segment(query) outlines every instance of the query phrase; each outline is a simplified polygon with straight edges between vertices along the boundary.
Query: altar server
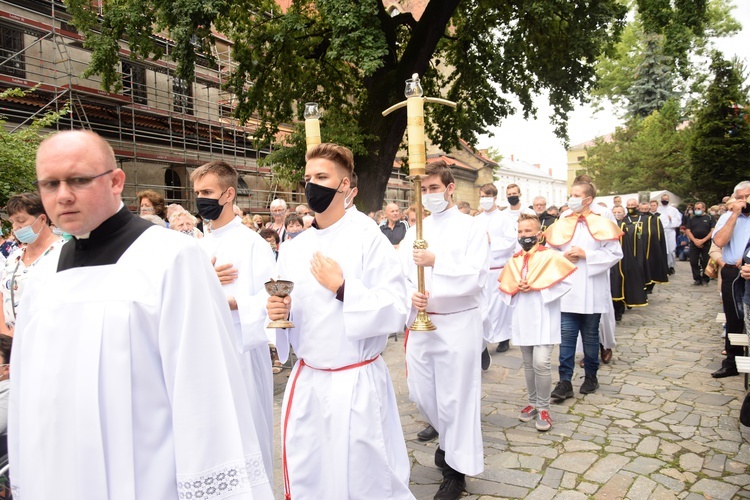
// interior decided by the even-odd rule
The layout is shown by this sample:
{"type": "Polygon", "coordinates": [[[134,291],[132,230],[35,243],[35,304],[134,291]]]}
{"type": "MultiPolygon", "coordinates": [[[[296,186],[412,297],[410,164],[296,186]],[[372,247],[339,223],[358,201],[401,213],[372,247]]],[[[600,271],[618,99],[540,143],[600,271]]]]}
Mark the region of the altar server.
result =
{"type": "Polygon", "coordinates": [[[233,333],[232,338],[241,367],[253,416],[252,422],[260,441],[267,476],[272,479],[273,471],[273,378],[268,337],[265,332],[267,294],[264,283],[275,276],[275,261],[273,253],[268,244],[260,235],[243,225],[241,218],[235,215],[233,206],[236,196],[238,174],[235,168],[225,162],[214,161],[195,169],[191,175],[199,215],[208,229],[206,236],[199,240],[199,245],[216,267],[233,321],[233,333]]]}
{"type": "Polygon", "coordinates": [[[305,193],[309,207],[317,214],[312,227],[280,247],[277,272],[280,278],[295,283],[290,297],[269,297],[267,305],[269,317],[273,320],[289,318],[295,326],[289,329],[277,329],[277,348],[282,361],[288,357],[290,342],[299,359],[291,374],[284,398],[281,416],[282,462],[286,496],[293,499],[413,499],[408,487],[411,463],[407,455],[396,399],[386,364],[380,355],[386,345],[388,335],[402,328],[406,317],[405,289],[396,251],[375,223],[363,223],[357,212],[345,211],[346,196],[351,196],[350,179],[354,165],[352,151],[339,145],[325,143],[308,150],[305,172],[305,193]]]}
{"type": "Polygon", "coordinates": [[[426,311],[437,329],[433,331],[410,331],[406,346],[407,380],[411,400],[415,402],[420,413],[439,434],[439,445],[435,457],[435,464],[442,469],[444,479],[435,498],[441,500],[459,498],[465,487],[465,475],[476,475],[482,472],[484,466],[481,430],[481,375],[480,360],[483,344],[481,297],[489,266],[489,255],[486,231],[480,221],[460,212],[452,199],[455,188],[453,174],[444,161],[427,164],[426,174],[422,181],[423,204],[432,214],[424,220],[423,235],[428,244],[428,249],[413,249],[417,228],[410,229],[399,248],[408,292],[412,302],[409,325],[419,310],[426,311]],[[425,294],[417,292],[417,265],[424,266],[425,294]]]}

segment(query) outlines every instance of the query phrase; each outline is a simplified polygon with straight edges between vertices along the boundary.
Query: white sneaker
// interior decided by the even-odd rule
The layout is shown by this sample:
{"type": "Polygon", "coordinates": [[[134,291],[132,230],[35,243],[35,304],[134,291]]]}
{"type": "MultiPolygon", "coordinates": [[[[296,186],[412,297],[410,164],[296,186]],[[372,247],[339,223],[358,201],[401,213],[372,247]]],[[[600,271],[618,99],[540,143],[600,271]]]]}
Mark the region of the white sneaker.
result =
{"type": "Polygon", "coordinates": [[[537,416],[538,412],[533,406],[530,405],[521,410],[519,416],[519,420],[523,422],[528,422],[534,419],[535,416],[537,416]]]}
{"type": "Polygon", "coordinates": [[[541,410],[536,416],[535,426],[537,430],[543,432],[547,431],[552,428],[552,423],[551,418],[547,410],[541,410]]]}

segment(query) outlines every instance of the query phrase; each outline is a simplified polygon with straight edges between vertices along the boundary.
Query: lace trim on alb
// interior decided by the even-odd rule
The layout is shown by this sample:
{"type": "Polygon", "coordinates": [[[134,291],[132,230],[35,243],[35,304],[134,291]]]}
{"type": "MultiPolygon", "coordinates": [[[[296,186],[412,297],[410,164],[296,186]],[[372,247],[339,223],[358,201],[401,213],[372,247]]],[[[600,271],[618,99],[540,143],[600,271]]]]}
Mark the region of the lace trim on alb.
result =
{"type": "Polygon", "coordinates": [[[268,481],[262,459],[262,455],[260,453],[246,457],[245,461],[232,462],[215,467],[194,475],[177,475],[178,496],[182,500],[217,500],[239,492],[248,491],[254,486],[268,481]]]}

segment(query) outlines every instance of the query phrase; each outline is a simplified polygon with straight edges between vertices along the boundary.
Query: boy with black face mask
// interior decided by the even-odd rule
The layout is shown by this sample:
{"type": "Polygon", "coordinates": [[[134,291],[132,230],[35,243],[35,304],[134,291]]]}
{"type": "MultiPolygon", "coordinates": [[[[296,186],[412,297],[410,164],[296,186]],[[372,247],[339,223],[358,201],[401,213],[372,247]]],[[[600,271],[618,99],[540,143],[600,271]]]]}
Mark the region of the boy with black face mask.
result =
{"type": "Polygon", "coordinates": [[[548,249],[538,243],[541,226],[539,220],[534,216],[522,214],[519,218],[518,229],[518,241],[523,249],[509,260],[499,278],[499,287],[504,302],[514,309],[512,324],[512,336],[513,344],[520,347],[523,357],[524,370],[530,403],[518,414],[521,421],[527,422],[535,419],[535,427],[541,432],[549,430],[552,426],[549,408],[552,381],[551,374],[551,356],[554,345],[561,342],[560,299],[573,286],[569,277],[577,268],[557,251],[548,249]]]}
{"type": "Polygon", "coordinates": [[[290,329],[275,329],[280,360],[286,361],[290,343],[299,359],[290,377],[281,412],[282,469],[286,494],[294,498],[340,498],[348,492],[355,492],[361,498],[410,499],[409,483],[410,467],[394,392],[387,367],[381,356],[389,334],[400,330],[406,322],[406,291],[396,251],[374,223],[363,221],[361,212],[344,209],[355,193],[350,185],[355,161],[349,148],[324,142],[307,151],[305,173],[307,203],[316,215],[312,227],[281,245],[276,274],[295,283],[290,297],[268,297],[267,309],[270,320],[289,319],[295,324],[290,329]]]}

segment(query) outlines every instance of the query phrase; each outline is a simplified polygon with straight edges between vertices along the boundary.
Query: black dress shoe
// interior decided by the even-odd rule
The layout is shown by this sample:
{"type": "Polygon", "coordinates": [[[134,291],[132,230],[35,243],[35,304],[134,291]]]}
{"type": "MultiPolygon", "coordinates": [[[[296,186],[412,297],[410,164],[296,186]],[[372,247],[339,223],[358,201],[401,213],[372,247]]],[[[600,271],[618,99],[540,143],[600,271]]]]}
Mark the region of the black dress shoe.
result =
{"type": "Polygon", "coordinates": [[[438,431],[431,426],[432,425],[428,425],[425,429],[421,431],[417,434],[417,438],[421,441],[429,441],[439,436],[438,431]]]}
{"type": "Polygon", "coordinates": [[[465,479],[445,478],[441,484],[438,491],[434,497],[434,500],[455,500],[460,498],[465,489],[466,484],[465,479]]]}
{"type": "Polygon", "coordinates": [[[703,285],[703,281],[701,280],[695,280],[693,283],[694,286],[701,286],[703,285]]]}
{"type": "Polygon", "coordinates": [[[506,340],[499,343],[498,344],[496,348],[496,352],[500,353],[508,351],[509,347],[509,340],[506,340]]]}
{"type": "Polygon", "coordinates": [[[722,366],[720,369],[712,373],[711,376],[714,378],[723,378],[731,376],[736,376],[740,374],[735,366],[722,366]]]}
{"type": "Polygon", "coordinates": [[[483,371],[487,371],[491,365],[492,360],[491,356],[487,347],[485,347],[485,348],[481,355],[481,367],[483,371]]]}

